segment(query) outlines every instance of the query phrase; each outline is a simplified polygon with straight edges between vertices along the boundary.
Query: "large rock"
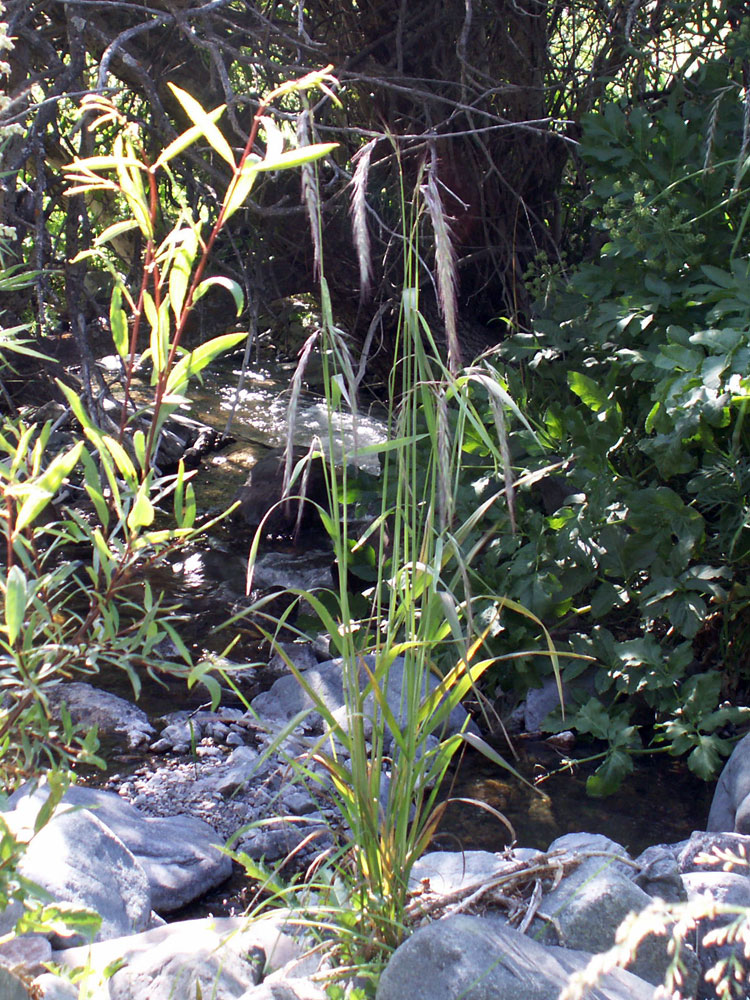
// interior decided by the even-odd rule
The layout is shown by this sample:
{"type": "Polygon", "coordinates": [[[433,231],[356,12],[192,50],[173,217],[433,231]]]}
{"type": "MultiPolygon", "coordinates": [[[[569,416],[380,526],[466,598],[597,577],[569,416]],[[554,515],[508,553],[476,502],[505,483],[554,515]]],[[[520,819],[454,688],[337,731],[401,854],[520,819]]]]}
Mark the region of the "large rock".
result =
{"type": "MultiPolygon", "coordinates": [[[[101,916],[101,926],[96,936],[98,940],[116,937],[144,930],[149,924],[151,917],[151,895],[148,880],[141,865],[118,837],[91,812],[83,809],[74,812],[58,813],[34,836],[19,866],[19,872],[49,893],[54,900],[93,910],[101,916]]],[[[19,817],[6,814],[11,829],[20,829],[14,823],[19,817]]],[[[85,939],[76,934],[74,941],[79,942],[85,939]]],[[[59,944],[61,939],[56,935],[51,939],[59,944]]]]}
{"type": "Polygon", "coordinates": [[[707,831],[732,831],[750,835],[750,733],[738,742],[724,767],[717,783],[707,823],[707,831]]]}
{"type": "Polygon", "coordinates": [[[173,923],[132,936],[101,942],[86,948],[72,948],[57,952],[53,956],[56,962],[67,968],[87,966],[92,983],[102,978],[107,967],[118,961],[125,963],[110,983],[109,994],[104,992],[101,999],[127,1000],[195,1000],[195,982],[200,982],[203,997],[232,998],[241,996],[258,984],[259,972],[280,969],[300,956],[301,948],[288,921],[288,912],[280,911],[273,915],[253,921],[243,918],[205,918],[173,923]]]}
{"type": "MultiPolygon", "coordinates": [[[[396,950],[380,979],[376,996],[380,1000],[476,1000],[555,1000],[573,972],[583,968],[591,957],[587,954],[560,948],[548,948],[497,921],[472,916],[458,915],[421,927],[396,950]]],[[[653,1000],[653,987],[629,973],[617,970],[605,976],[595,994],[597,1000],[653,1000]]]]}
{"type": "MultiPolygon", "coordinates": [[[[148,881],[151,905],[157,912],[168,913],[180,908],[226,880],[232,872],[232,862],[214,846],[220,839],[214,830],[200,819],[184,815],[169,817],[148,817],[114,793],[72,785],[65,794],[62,804],[89,810],[132,852],[148,881]]],[[[14,794],[9,801],[10,806],[21,806],[25,795],[28,800],[30,791],[27,787],[14,794]]],[[[43,788],[33,792],[32,812],[38,809],[47,796],[43,788]]],[[[74,824],[78,811],[70,814],[70,822],[74,824]]]]}
{"type": "MultiPolygon", "coordinates": [[[[320,521],[313,505],[318,504],[325,508],[328,504],[324,470],[320,458],[309,463],[307,477],[298,478],[292,487],[292,497],[306,497],[300,517],[300,499],[281,502],[285,463],[283,449],[276,449],[259,460],[252,468],[245,483],[238,491],[234,499],[239,502],[236,516],[254,530],[263,522],[265,534],[278,535],[291,535],[296,532],[299,517],[301,528],[306,530],[315,525],[320,526],[320,521]]],[[[295,464],[307,453],[295,448],[293,460],[295,464]]]]}
{"type": "Polygon", "coordinates": [[[90,728],[96,726],[100,736],[125,737],[129,749],[147,745],[153,737],[155,731],[144,712],[134,704],[114,694],[97,689],[88,683],[75,681],[58,685],[49,692],[49,701],[56,710],[64,702],[74,723],[90,728]]]}
{"type": "MultiPolygon", "coordinates": [[[[705,898],[708,911],[712,909],[715,903],[729,907],[739,907],[750,912],[750,879],[734,872],[714,871],[695,871],[682,875],[690,902],[694,903],[705,898]]],[[[746,989],[750,982],[750,962],[744,953],[742,942],[730,939],[722,943],[704,944],[704,939],[709,932],[725,926],[738,919],[738,914],[713,914],[707,912],[703,918],[698,920],[694,935],[695,945],[700,961],[701,971],[705,974],[720,960],[730,960],[736,964],[738,980],[742,981],[746,989]]],[[[717,996],[713,983],[702,977],[698,997],[702,1000],[714,1000],[717,996]]]]}
{"type": "Polygon", "coordinates": [[[135,956],[111,978],[109,985],[110,1000],[173,1000],[177,997],[191,998],[204,997],[214,1000],[235,1000],[247,993],[248,988],[260,982],[263,965],[263,955],[244,957],[231,950],[216,950],[197,941],[188,950],[176,951],[173,942],[165,942],[135,956]]]}
{"type": "Polygon", "coordinates": [[[441,895],[446,895],[465,890],[470,886],[487,882],[493,877],[513,867],[520,861],[530,862],[542,853],[532,849],[519,848],[502,855],[480,850],[451,852],[428,852],[416,861],[412,868],[409,880],[409,888],[413,891],[422,885],[431,892],[441,895]]]}
{"type": "MultiPolygon", "coordinates": [[[[625,863],[629,859],[623,847],[600,835],[570,834],[559,838],[550,845],[550,851],[563,848],[572,854],[583,852],[590,854],[549,893],[543,898],[537,914],[546,920],[546,927],[541,929],[543,939],[549,943],[594,953],[604,952],[614,944],[617,928],[630,913],[638,913],[651,903],[651,897],[631,879],[637,870],[625,863]]],[[[668,935],[649,934],[641,942],[627,969],[654,985],[661,984],[671,960],[668,951],[668,935]]],[[[698,975],[698,966],[694,955],[688,955],[689,986],[694,986],[698,975]]]]}
{"type": "MultiPolygon", "coordinates": [[[[315,730],[322,731],[322,717],[315,711],[317,704],[293,675],[276,680],[269,690],[257,696],[251,703],[252,708],[264,720],[285,724],[300,712],[309,711],[308,724],[315,730]]],[[[344,662],[340,657],[303,671],[302,675],[307,686],[331,713],[339,717],[344,704],[343,675],[344,662]]],[[[398,656],[390,666],[385,693],[389,707],[400,725],[405,724],[405,660],[398,656]]],[[[452,711],[445,725],[445,736],[461,731],[467,719],[467,713],[459,704],[452,711]]],[[[369,694],[365,700],[364,709],[366,721],[378,711],[373,695],[369,694]]],[[[427,672],[424,678],[424,693],[437,687],[439,680],[427,672]]],[[[361,687],[368,685],[367,671],[361,666],[359,674],[361,687]]],[[[374,666],[374,656],[368,656],[364,659],[371,670],[374,666]]],[[[469,729],[476,729],[470,722],[469,729]]]]}
{"type": "Polygon", "coordinates": [[[0,997],[4,1000],[29,1000],[29,995],[25,985],[21,979],[4,967],[0,967],[0,997]]]}
{"type": "Polygon", "coordinates": [[[635,859],[639,869],[633,881],[650,896],[654,898],[659,898],[667,902],[683,902],[687,897],[680,873],[680,869],[674,850],[665,845],[655,845],[646,849],[635,859]]]}
{"type": "Polygon", "coordinates": [[[732,833],[694,831],[689,840],[678,845],[676,856],[679,869],[682,874],[699,871],[715,871],[721,869],[728,871],[735,871],[745,875],[750,874],[750,836],[732,833]]]}
{"type": "Polygon", "coordinates": [[[37,933],[24,933],[0,943],[0,965],[17,974],[28,976],[41,974],[44,970],[43,963],[50,961],[52,953],[51,945],[47,938],[37,933]]]}

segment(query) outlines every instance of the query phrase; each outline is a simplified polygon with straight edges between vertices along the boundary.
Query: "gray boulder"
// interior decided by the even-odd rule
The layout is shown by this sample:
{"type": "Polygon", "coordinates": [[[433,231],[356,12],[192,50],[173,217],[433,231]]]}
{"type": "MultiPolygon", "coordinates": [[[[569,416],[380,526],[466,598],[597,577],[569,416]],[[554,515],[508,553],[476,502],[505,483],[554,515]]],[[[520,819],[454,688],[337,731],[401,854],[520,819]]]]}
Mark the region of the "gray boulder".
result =
{"type": "Polygon", "coordinates": [[[677,855],[677,863],[681,873],[724,870],[737,872],[743,875],[750,875],[750,837],[742,834],[695,831],[690,839],[682,845],[677,855]]]}
{"type": "MultiPolygon", "coordinates": [[[[538,910],[538,916],[546,920],[546,926],[535,925],[542,940],[548,943],[595,953],[603,952],[614,944],[617,928],[630,913],[638,913],[651,903],[651,897],[633,881],[634,868],[626,864],[627,854],[621,846],[600,835],[569,834],[554,841],[549,850],[564,848],[571,853],[597,852],[598,856],[588,857],[574,870],[563,878],[559,885],[543,898],[538,910]]],[[[670,961],[667,935],[648,934],[641,942],[634,957],[627,965],[628,970],[654,985],[662,984],[670,961]]],[[[698,965],[693,956],[688,958],[690,986],[694,986],[698,975],[698,965]]]]}
{"type": "MultiPolygon", "coordinates": [[[[709,908],[715,903],[728,906],[750,909],[750,879],[734,872],[714,871],[695,871],[682,875],[690,902],[705,898],[709,908]]],[[[738,977],[743,981],[746,988],[750,982],[750,963],[744,954],[741,941],[731,940],[725,943],[703,944],[706,934],[729,924],[737,918],[737,914],[711,915],[698,920],[695,932],[695,948],[700,960],[701,972],[705,973],[721,960],[731,960],[736,963],[738,977]]],[[[698,995],[701,1000],[714,1000],[717,994],[712,983],[702,976],[698,995]]]]}
{"type": "MultiPolygon", "coordinates": [[[[80,996],[78,985],[51,973],[43,973],[35,978],[32,984],[45,1000],[79,1000],[80,996]]],[[[93,1000],[108,1000],[101,990],[98,995],[89,993],[89,997],[93,1000]]]]}
{"type": "MultiPolygon", "coordinates": [[[[474,1000],[555,1000],[573,972],[585,967],[591,955],[560,948],[548,948],[499,922],[466,915],[458,915],[421,927],[395,951],[381,977],[376,994],[378,1000],[474,1000]]],[[[653,1000],[653,987],[629,973],[617,970],[604,977],[599,987],[587,995],[590,1000],[653,1000]]]]}
{"type": "Polygon", "coordinates": [[[7,969],[0,966],[0,997],[4,1000],[29,1000],[29,995],[25,985],[21,979],[7,969]]]}
{"type": "Polygon", "coordinates": [[[653,898],[659,898],[667,902],[680,902],[686,899],[686,892],[681,878],[679,865],[673,849],[663,845],[656,845],[646,849],[635,860],[640,869],[634,878],[635,884],[653,898]]]}
{"type": "MultiPolygon", "coordinates": [[[[315,711],[316,705],[312,697],[307,693],[294,676],[286,676],[277,680],[268,691],[257,696],[251,703],[252,708],[262,719],[284,724],[301,712],[310,711],[309,723],[312,728],[322,732],[322,717],[315,711]]],[[[302,675],[306,683],[331,713],[336,714],[345,705],[342,679],[343,659],[335,658],[304,671],[302,675]]],[[[404,676],[405,660],[398,656],[391,665],[388,675],[386,690],[387,701],[396,719],[403,725],[406,710],[404,706],[404,676]]],[[[467,718],[467,712],[459,704],[450,714],[445,729],[445,736],[460,731],[467,718]]],[[[365,714],[372,717],[377,711],[374,697],[371,693],[365,701],[365,714]]],[[[439,682],[432,674],[426,674],[424,693],[435,688],[439,682]]],[[[368,683],[367,671],[360,667],[360,682],[363,687],[368,683]]],[[[370,670],[374,667],[374,657],[368,655],[365,659],[370,670]]],[[[468,728],[475,732],[477,728],[470,724],[468,728]]]]}
{"type": "Polygon", "coordinates": [[[43,963],[51,960],[52,951],[50,942],[42,934],[32,933],[26,933],[14,937],[0,944],[0,965],[17,974],[28,976],[38,975],[45,971],[43,963]]]}
{"type": "Polygon", "coordinates": [[[235,1000],[260,981],[264,960],[263,952],[244,957],[231,950],[216,950],[197,943],[188,951],[176,951],[172,942],[168,941],[132,957],[126,966],[115,973],[109,984],[110,1000],[174,1000],[177,996],[189,1000],[201,996],[215,1000],[235,1000]]]}
{"type": "Polygon", "coordinates": [[[723,769],[717,783],[707,823],[707,831],[733,831],[750,835],[750,733],[738,742],[723,769]]]}
{"type": "MultiPolygon", "coordinates": [[[[320,528],[320,522],[313,504],[318,504],[326,508],[328,503],[325,476],[322,461],[317,459],[310,462],[306,482],[300,477],[292,487],[292,497],[306,497],[300,516],[300,499],[281,502],[283,486],[285,461],[283,449],[275,449],[257,461],[250,471],[245,483],[237,492],[235,499],[239,504],[235,516],[250,528],[255,529],[264,521],[265,534],[282,535],[295,534],[299,516],[301,528],[306,531],[315,526],[320,528]]],[[[295,448],[293,458],[295,464],[305,456],[306,451],[295,448]]]]}
{"type": "MultiPolygon", "coordinates": [[[[144,930],[149,924],[151,916],[151,896],[148,879],[141,865],[119,838],[92,813],[85,810],[56,814],[32,840],[19,866],[19,872],[48,892],[54,900],[93,910],[101,916],[101,926],[96,937],[98,941],[144,930]]],[[[85,939],[79,934],[72,940],[53,935],[53,943],[80,943],[85,939]]]]}
{"type": "Polygon", "coordinates": [[[90,728],[96,726],[100,736],[125,737],[129,749],[148,745],[155,732],[144,712],[131,702],[114,694],[97,689],[88,683],[75,681],[58,685],[49,692],[50,705],[57,711],[64,702],[74,723],[90,728]]]}
{"type": "Polygon", "coordinates": [[[269,982],[265,981],[260,985],[249,990],[243,994],[240,1000],[327,1000],[329,995],[319,984],[308,979],[298,978],[287,978],[269,982]]]}
{"type": "Polygon", "coordinates": [[[194,1000],[196,990],[187,988],[199,978],[204,998],[212,997],[214,982],[222,983],[220,996],[237,997],[258,983],[259,973],[278,969],[299,958],[301,949],[288,922],[289,913],[279,911],[273,915],[253,921],[243,918],[205,918],[178,922],[127,937],[101,942],[85,948],[71,948],[54,953],[54,960],[65,968],[88,966],[93,982],[102,977],[106,968],[116,961],[124,962],[122,972],[117,974],[116,992],[110,985],[111,998],[133,997],[142,1000],[155,1000],[171,996],[172,1000],[194,1000]],[[227,975],[222,979],[216,979],[220,968],[227,968],[227,975]],[[153,978],[159,989],[150,990],[149,976],[153,978]]]}
{"type": "MultiPolygon", "coordinates": [[[[202,820],[184,815],[169,817],[149,817],[114,793],[78,786],[70,786],[63,799],[63,805],[90,810],[132,853],[148,881],[151,905],[157,912],[168,913],[180,908],[226,880],[232,872],[232,862],[214,846],[220,839],[214,830],[202,820]]],[[[30,794],[27,786],[9,798],[10,806],[19,806],[30,794]]],[[[33,810],[38,809],[47,796],[43,788],[33,792],[33,810]]],[[[70,822],[74,824],[79,812],[70,813],[70,822]]]]}
{"type": "Polygon", "coordinates": [[[536,850],[519,848],[503,856],[482,850],[451,852],[428,852],[416,861],[410,874],[409,885],[412,890],[418,888],[421,883],[432,892],[441,895],[445,895],[466,889],[470,885],[479,884],[489,881],[492,877],[513,866],[519,861],[529,862],[542,853],[536,850]]]}

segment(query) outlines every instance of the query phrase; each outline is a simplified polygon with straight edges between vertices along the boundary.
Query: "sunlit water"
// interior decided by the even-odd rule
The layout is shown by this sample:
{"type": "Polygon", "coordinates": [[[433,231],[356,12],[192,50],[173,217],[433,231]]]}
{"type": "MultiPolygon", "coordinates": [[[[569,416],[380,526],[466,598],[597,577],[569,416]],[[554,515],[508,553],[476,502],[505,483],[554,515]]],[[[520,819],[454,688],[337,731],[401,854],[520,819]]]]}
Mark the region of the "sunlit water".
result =
{"type": "MultiPolygon", "coordinates": [[[[287,441],[289,422],[293,364],[257,364],[246,373],[243,387],[238,391],[240,372],[236,367],[219,367],[207,374],[203,386],[191,389],[195,415],[223,431],[231,416],[230,433],[238,438],[238,442],[269,448],[283,447],[287,441]]],[[[372,450],[386,439],[386,428],[382,416],[359,409],[354,413],[345,405],[340,413],[331,414],[325,400],[310,390],[305,389],[299,394],[292,422],[292,439],[295,446],[307,448],[315,441],[327,455],[331,450],[337,463],[345,456],[348,463],[376,472],[379,468],[379,460],[372,450]]]]}

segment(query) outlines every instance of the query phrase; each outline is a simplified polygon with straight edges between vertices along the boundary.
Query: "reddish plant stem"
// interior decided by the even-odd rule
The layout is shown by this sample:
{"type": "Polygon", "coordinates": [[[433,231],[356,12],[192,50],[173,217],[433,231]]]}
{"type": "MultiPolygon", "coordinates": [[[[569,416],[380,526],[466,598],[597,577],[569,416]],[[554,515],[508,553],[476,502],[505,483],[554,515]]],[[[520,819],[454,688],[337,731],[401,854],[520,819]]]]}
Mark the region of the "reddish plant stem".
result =
{"type": "MultiPolygon", "coordinates": [[[[159,415],[168,380],[193,304],[195,294],[201,282],[216,239],[224,226],[225,206],[222,207],[214,224],[195,271],[179,319],[165,368],[159,375],[154,396],[154,411],[146,447],[147,465],[151,462],[159,415]]],[[[254,116],[250,133],[244,150],[233,176],[233,181],[240,175],[256,141],[261,118],[273,96],[272,94],[260,104],[254,116]]],[[[153,170],[149,168],[149,174],[152,192],[156,189],[153,170]]]]}

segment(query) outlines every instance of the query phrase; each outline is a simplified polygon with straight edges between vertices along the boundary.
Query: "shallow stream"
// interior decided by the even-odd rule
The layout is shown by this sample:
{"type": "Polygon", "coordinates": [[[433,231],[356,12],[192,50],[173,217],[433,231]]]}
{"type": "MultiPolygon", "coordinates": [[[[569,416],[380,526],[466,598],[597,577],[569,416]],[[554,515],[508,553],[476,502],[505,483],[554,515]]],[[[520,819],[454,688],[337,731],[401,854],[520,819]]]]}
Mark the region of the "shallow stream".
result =
{"type": "MultiPolygon", "coordinates": [[[[509,819],[519,844],[543,849],[559,834],[581,830],[603,833],[624,844],[634,855],[650,844],[683,840],[695,829],[704,828],[713,788],[695,778],[683,763],[662,755],[638,760],[634,774],[617,794],[600,801],[586,795],[585,783],[596,764],[581,764],[561,770],[564,760],[590,752],[584,745],[564,752],[542,742],[517,741],[515,761],[507,747],[498,748],[532,784],[536,783],[537,792],[474,752],[466,755],[444,795],[487,803],[509,819]]],[[[261,363],[247,375],[244,391],[235,399],[236,372],[225,366],[210,373],[201,387],[191,393],[194,405],[191,415],[222,431],[234,407],[231,431],[237,442],[218,454],[208,456],[195,480],[199,508],[213,511],[227,506],[256,460],[270,448],[283,446],[286,434],[285,417],[293,365],[261,363]]],[[[189,609],[211,608],[218,619],[227,611],[222,605],[222,589],[242,593],[247,543],[232,537],[232,529],[225,526],[200,554],[191,554],[174,566],[175,595],[189,609]]],[[[504,826],[487,812],[463,802],[449,805],[435,844],[447,848],[498,850],[512,838],[504,826]]],[[[271,553],[269,570],[277,575],[270,585],[309,585],[330,580],[330,553],[323,549],[312,552],[287,547],[271,553]]],[[[310,391],[300,397],[295,443],[306,446],[314,436],[327,439],[327,419],[324,401],[310,391]]],[[[146,685],[139,705],[153,718],[185,705],[185,694],[146,685]]],[[[384,425],[377,416],[366,415],[358,420],[358,444],[372,444],[384,436],[384,425]]],[[[262,646],[249,634],[232,654],[233,660],[257,655],[262,646]]],[[[123,756],[112,762],[112,770],[131,766],[123,756]]],[[[220,637],[213,646],[215,651],[226,639],[220,637]]]]}

